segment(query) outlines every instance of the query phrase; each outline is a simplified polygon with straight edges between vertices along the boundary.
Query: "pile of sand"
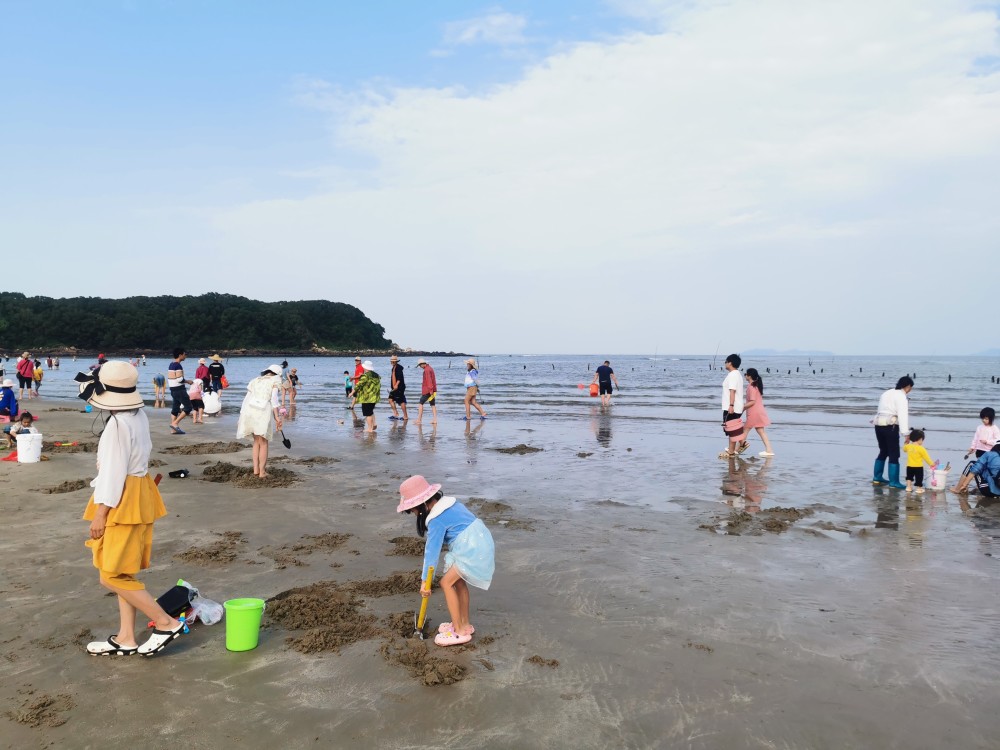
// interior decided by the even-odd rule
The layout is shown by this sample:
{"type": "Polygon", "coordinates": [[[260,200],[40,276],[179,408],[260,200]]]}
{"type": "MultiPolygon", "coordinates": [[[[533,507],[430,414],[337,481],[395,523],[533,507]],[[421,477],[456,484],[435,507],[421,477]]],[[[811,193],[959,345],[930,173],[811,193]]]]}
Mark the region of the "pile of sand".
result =
{"type": "Polygon", "coordinates": [[[261,548],[259,552],[275,561],[278,569],[283,569],[290,565],[300,568],[306,564],[297,556],[303,554],[310,554],[315,551],[332,551],[342,546],[353,535],[346,533],[328,532],[320,535],[303,535],[298,543],[286,544],[279,547],[267,546],[261,548]]]}
{"type": "Polygon", "coordinates": [[[45,494],[62,494],[77,491],[90,485],[90,479],[78,479],[76,480],[67,480],[55,486],[44,488],[40,488],[35,491],[45,494]]]}
{"type": "Polygon", "coordinates": [[[392,550],[386,553],[387,556],[413,556],[422,557],[424,553],[425,541],[417,537],[396,537],[389,540],[394,546],[392,550]]]}
{"type": "Polygon", "coordinates": [[[224,454],[237,452],[248,448],[247,444],[236,441],[225,442],[219,441],[217,442],[201,443],[178,446],[173,446],[162,449],[160,453],[183,455],[224,454]]]}
{"type": "Polygon", "coordinates": [[[276,623],[289,630],[307,630],[302,635],[289,637],[287,641],[292,648],[303,653],[338,651],[343,646],[359,641],[377,638],[384,633],[377,625],[377,617],[359,610],[363,602],[346,592],[340,590],[336,582],[326,581],[285,591],[268,600],[266,615],[268,621],[276,623]]]}
{"type": "Polygon", "coordinates": [[[228,531],[224,532],[216,532],[220,539],[214,543],[201,547],[192,547],[185,551],[176,555],[176,559],[197,564],[227,564],[236,560],[238,555],[238,547],[246,544],[247,540],[244,534],[238,531],[228,531]]]}
{"type": "Polygon", "coordinates": [[[545,449],[529,446],[523,443],[512,447],[506,448],[491,448],[489,449],[500,453],[514,455],[522,455],[540,452],[545,449]]]}
{"type": "Polygon", "coordinates": [[[702,524],[698,527],[731,535],[750,535],[759,536],[766,532],[775,533],[781,533],[790,528],[792,524],[801,519],[812,515],[814,511],[810,508],[801,509],[793,507],[775,507],[752,514],[742,510],[734,510],[724,517],[716,517],[712,523],[702,524]]]}
{"type": "Polygon", "coordinates": [[[250,467],[240,467],[224,462],[217,462],[203,471],[202,479],[206,481],[229,483],[237,487],[254,489],[286,487],[299,480],[299,476],[290,470],[278,468],[271,468],[266,472],[270,475],[263,479],[255,475],[250,467]]]}

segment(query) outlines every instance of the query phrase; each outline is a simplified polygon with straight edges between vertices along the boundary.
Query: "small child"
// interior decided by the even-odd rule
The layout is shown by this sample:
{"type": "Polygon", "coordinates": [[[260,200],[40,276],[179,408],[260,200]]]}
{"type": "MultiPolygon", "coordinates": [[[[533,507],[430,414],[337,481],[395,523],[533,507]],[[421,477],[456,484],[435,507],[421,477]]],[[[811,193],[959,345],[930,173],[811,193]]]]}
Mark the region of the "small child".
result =
{"type": "Polygon", "coordinates": [[[16,435],[22,433],[36,433],[39,431],[33,425],[34,418],[30,412],[25,411],[19,416],[18,421],[4,431],[7,432],[8,448],[13,447],[16,435]]]}
{"type": "Polygon", "coordinates": [[[345,398],[351,398],[353,390],[353,383],[349,371],[344,371],[345,398]]]}
{"type": "Polygon", "coordinates": [[[192,424],[204,424],[204,412],[205,406],[203,398],[204,392],[203,380],[198,378],[194,378],[188,390],[188,395],[190,399],[192,408],[192,424]]]}
{"type": "Polygon", "coordinates": [[[986,407],[979,412],[982,423],[975,432],[971,446],[964,458],[968,459],[971,454],[975,452],[977,459],[982,457],[984,453],[991,450],[1000,440],[1000,428],[994,424],[996,414],[994,408],[986,407]]]}
{"type": "Polygon", "coordinates": [[[923,482],[924,474],[923,464],[933,467],[934,463],[923,445],[925,434],[922,430],[915,429],[910,432],[906,442],[903,446],[903,450],[907,455],[906,478],[906,491],[911,492],[915,483],[916,489],[916,494],[924,494],[923,482]]]}
{"type": "Polygon", "coordinates": [[[426,599],[432,593],[425,580],[429,566],[436,565],[443,544],[447,542],[449,550],[445,557],[445,573],[439,580],[452,621],[440,624],[434,643],[445,647],[469,642],[475,630],[469,620],[469,584],[485,590],[489,588],[494,572],[494,542],[485,524],[453,497],[444,497],[439,484],[429,484],[423,476],[415,475],[400,484],[400,501],[396,512],[416,513],[417,534],[421,537],[427,534],[421,580],[420,595],[426,599]]]}

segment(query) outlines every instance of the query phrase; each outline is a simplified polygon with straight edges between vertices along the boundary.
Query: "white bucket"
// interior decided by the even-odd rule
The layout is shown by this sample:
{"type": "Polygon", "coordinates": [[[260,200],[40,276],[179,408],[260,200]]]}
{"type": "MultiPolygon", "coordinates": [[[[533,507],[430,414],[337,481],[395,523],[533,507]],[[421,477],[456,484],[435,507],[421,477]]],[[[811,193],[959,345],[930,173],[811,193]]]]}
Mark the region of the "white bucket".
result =
{"type": "Polygon", "coordinates": [[[40,461],[42,446],[42,434],[38,433],[20,433],[15,435],[17,443],[17,459],[19,463],[36,463],[40,461]]]}
{"type": "Polygon", "coordinates": [[[931,487],[934,491],[942,491],[946,489],[949,470],[935,469],[937,470],[933,470],[933,477],[931,487]]]}

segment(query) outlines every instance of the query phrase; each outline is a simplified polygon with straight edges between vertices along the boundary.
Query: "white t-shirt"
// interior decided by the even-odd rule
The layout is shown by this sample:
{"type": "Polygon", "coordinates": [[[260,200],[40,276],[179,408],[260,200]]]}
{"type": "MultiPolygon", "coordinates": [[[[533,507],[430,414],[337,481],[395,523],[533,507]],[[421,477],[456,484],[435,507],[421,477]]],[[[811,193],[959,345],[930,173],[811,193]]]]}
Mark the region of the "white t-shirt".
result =
{"type": "Polygon", "coordinates": [[[731,370],[726,376],[723,383],[722,394],[722,406],[723,410],[730,411],[730,402],[734,404],[732,411],[736,413],[741,413],[744,409],[744,384],[743,377],[739,370],[731,370]],[[731,400],[730,390],[735,390],[735,397],[731,400]]]}

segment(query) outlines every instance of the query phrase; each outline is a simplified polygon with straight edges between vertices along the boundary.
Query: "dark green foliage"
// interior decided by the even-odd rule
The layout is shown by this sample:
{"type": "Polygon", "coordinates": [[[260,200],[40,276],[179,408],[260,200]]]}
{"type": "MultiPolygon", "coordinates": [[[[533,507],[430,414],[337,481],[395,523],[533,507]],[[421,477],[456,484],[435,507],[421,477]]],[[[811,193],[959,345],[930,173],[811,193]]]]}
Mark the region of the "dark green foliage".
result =
{"type": "Polygon", "coordinates": [[[367,318],[359,309],[347,304],[322,300],[265,303],[233,295],[211,293],[200,296],[133,297],[124,299],[27,297],[21,293],[3,292],[0,296],[0,338],[7,349],[55,350],[73,347],[83,350],[168,350],[180,345],[191,350],[228,350],[245,349],[286,351],[307,350],[317,347],[334,350],[351,349],[389,349],[393,343],[384,337],[384,328],[367,318]]]}

